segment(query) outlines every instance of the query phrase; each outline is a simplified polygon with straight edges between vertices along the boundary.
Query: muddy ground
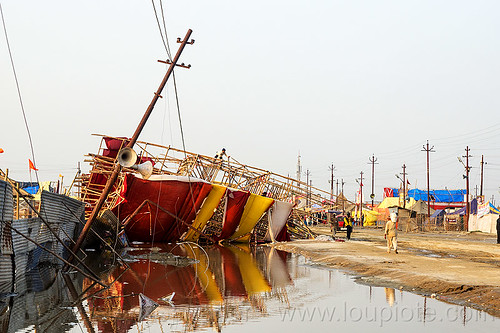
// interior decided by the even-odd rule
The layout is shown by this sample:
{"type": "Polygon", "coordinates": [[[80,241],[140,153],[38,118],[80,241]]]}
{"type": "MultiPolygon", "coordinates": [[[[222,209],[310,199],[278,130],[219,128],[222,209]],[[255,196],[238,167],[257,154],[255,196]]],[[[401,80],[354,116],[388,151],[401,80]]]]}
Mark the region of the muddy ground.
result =
{"type": "MultiPolygon", "coordinates": [[[[500,318],[500,244],[496,244],[496,235],[480,233],[451,232],[433,233],[398,233],[398,254],[388,253],[383,229],[355,228],[350,241],[345,241],[345,232],[337,233],[337,241],[300,240],[273,245],[278,249],[303,255],[318,264],[340,269],[357,276],[362,283],[390,287],[430,296],[451,303],[466,305],[476,309],[483,310],[500,318]]],[[[318,234],[332,235],[328,227],[319,226],[311,229],[318,234]]]]}

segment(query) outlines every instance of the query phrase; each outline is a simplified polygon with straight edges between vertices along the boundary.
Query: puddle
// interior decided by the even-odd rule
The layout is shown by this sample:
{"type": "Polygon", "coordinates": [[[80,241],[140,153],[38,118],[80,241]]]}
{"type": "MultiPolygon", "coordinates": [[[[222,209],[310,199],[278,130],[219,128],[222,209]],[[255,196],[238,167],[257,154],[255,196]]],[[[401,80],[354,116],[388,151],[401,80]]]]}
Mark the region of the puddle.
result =
{"type": "Polygon", "coordinates": [[[106,284],[117,281],[107,290],[76,274],[60,275],[53,268],[37,273],[24,281],[28,286],[26,293],[3,299],[0,308],[0,323],[6,332],[208,332],[216,331],[233,332],[279,331],[300,332],[311,330],[321,332],[339,329],[344,332],[374,331],[387,332],[438,332],[454,330],[459,332],[499,330],[500,320],[482,312],[390,288],[374,287],[356,283],[352,277],[335,270],[330,270],[312,265],[302,257],[266,247],[230,246],[212,246],[203,248],[185,244],[157,249],[151,252],[147,249],[132,251],[127,258],[130,269],[111,264],[112,258],[89,258],[88,262],[106,284]],[[160,305],[145,319],[139,322],[139,296],[140,292],[160,305]],[[171,260],[172,255],[166,255],[166,251],[186,260],[171,260]],[[173,293],[173,306],[165,300],[173,293]],[[168,260],[161,260],[162,252],[168,260]],[[148,253],[155,254],[148,260],[148,253]]]}
{"type": "Polygon", "coordinates": [[[448,254],[438,253],[428,250],[424,249],[411,248],[407,248],[408,251],[411,251],[415,253],[415,255],[428,257],[433,258],[456,258],[456,256],[452,254],[448,254]]]}

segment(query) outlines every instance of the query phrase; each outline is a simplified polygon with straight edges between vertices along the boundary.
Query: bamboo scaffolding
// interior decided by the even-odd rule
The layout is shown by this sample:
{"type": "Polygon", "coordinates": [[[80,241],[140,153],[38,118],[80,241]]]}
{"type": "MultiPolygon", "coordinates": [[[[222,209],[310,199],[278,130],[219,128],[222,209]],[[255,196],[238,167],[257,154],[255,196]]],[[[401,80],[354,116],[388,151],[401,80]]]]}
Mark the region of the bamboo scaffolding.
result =
{"type": "MultiPolygon", "coordinates": [[[[139,157],[146,157],[151,159],[154,165],[153,174],[162,175],[180,175],[198,178],[213,183],[242,190],[261,195],[265,192],[274,199],[285,201],[291,201],[296,197],[304,197],[309,196],[311,199],[309,205],[303,208],[307,209],[316,204],[322,205],[330,197],[331,193],[290,178],[259,168],[243,164],[232,158],[227,162],[211,157],[174,148],[170,146],[164,146],[147,142],[137,141],[136,150],[139,157]]],[[[104,139],[109,138],[122,141],[122,147],[129,139],[93,134],[101,137],[101,143],[99,149],[99,154],[88,154],[92,168],[91,175],[99,174],[107,177],[113,170],[115,159],[102,155],[107,148],[104,139]]],[[[92,205],[96,198],[91,198],[101,192],[100,186],[89,187],[90,177],[82,182],[82,199],[92,205]]],[[[106,202],[104,206],[107,210],[114,205],[118,196],[116,190],[106,202]]],[[[119,178],[120,184],[117,184],[116,188],[120,187],[123,180],[123,173],[119,178]]],[[[130,169],[124,168],[124,172],[135,172],[130,169]]]]}
{"type": "MultiPolygon", "coordinates": [[[[346,197],[334,195],[334,201],[330,201],[331,193],[312,186],[292,178],[283,176],[273,172],[241,163],[233,158],[226,160],[217,159],[213,157],[144,141],[136,141],[135,148],[138,157],[138,161],[147,159],[153,162],[153,175],[172,175],[192,177],[204,180],[210,183],[269,197],[277,200],[294,203],[294,211],[298,211],[288,220],[289,232],[293,238],[314,238],[314,234],[303,223],[305,215],[313,212],[313,206],[318,205],[325,208],[325,201],[328,207],[335,207],[335,202],[346,197]],[[309,198],[304,206],[304,200],[299,204],[300,198],[309,198]]],[[[86,218],[89,218],[102,193],[109,178],[112,174],[117,163],[116,158],[104,155],[114,156],[106,144],[111,140],[115,140],[113,150],[118,153],[117,147],[127,146],[129,139],[121,137],[115,137],[98,134],[93,135],[101,137],[98,154],[89,153],[86,160],[92,168],[89,174],[80,178],[81,200],[89,204],[86,210],[86,218]]],[[[123,168],[118,175],[113,189],[104,201],[99,214],[107,209],[112,210],[118,202],[126,173],[136,173],[135,169],[123,168]]],[[[203,234],[202,239],[208,240],[212,237],[216,237],[220,231],[222,221],[212,218],[203,230],[195,230],[203,234]]],[[[253,238],[259,242],[264,235],[259,235],[253,238]]],[[[263,234],[263,229],[258,231],[263,234]]]]}

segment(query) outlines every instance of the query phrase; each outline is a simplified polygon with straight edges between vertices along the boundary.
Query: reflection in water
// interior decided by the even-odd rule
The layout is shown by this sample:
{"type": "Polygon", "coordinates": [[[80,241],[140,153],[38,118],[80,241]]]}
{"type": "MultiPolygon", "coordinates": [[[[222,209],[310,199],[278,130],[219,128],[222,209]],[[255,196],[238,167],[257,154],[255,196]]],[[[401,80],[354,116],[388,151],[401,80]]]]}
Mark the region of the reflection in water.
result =
{"type": "Polygon", "coordinates": [[[338,271],[310,266],[303,256],[293,255],[264,246],[254,247],[239,245],[200,247],[192,242],[175,245],[165,245],[160,248],[130,248],[122,255],[128,265],[121,265],[111,256],[88,257],[87,262],[109,288],[104,288],[77,274],[62,275],[52,266],[41,266],[19,276],[14,287],[6,285],[5,291],[16,290],[17,296],[6,293],[0,296],[0,332],[109,332],[232,331],[245,332],[286,330],[291,332],[315,330],[319,332],[338,328],[342,331],[419,331],[423,330],[438,332],[448,329],[459,331],[498,329],[499,322],[481,312],[408,293],[397,293],[391,288],[370,287],[355,283],[352,278],[338,271]],[[140,293],[160,304],[146,319],[138,322],[140,293]],[[173,293],[172,305],[168,300],[173,293]]]}
{"type": "MultiPolygon", "coordinates": [[[[23,330],[23,332],[35,331],[38,332],[65,332],[69,330],[73,324],[78,321],[73,309],[69,306],[71,299],[68,294],[63,277],[56,268],[50,265],[41,265],[17,277],[14,285],[15,293],[3,294],[0,300],[0,332],[17,332],[23,330]],[[31,330],[26,330],[26,328],[31,328],[31,330]]],[[[69,280],[78,285],[82,286],[82,279],[75,275],[71,277],[68,276],[69,280]]],[[[81,288],[76,291],[81,293],[81,288]]]]}
{"type": "MultiPolygon", "coordinates": [[[[249,306],[257,314],[266,313],[265,299],[275,297],[287,300],[285,287],[292,284],[286,262],[288,253],[265,247],[251,248],[247,245],[213,246],[205,248],[189,243],[173,246],[166,246],[154,254],[168,253],[193,259],[195,263],[188,266],[174,266],[143,259],[145,254],[151,253],[146,249],[128,250],[130,270],[117,266],[103,277],[108,285],[116,280],[112,287],[100,293],[98,297],[94,297],[88,300],[92,321],[97,322],[99,331],[108,332],[122,332],[135,325],[139,313],[137,295],[142,293],[161,305],[151,316],[158,316],[164,319],[176,319],[182,321],[186,329],[191,330],[204,327],[212,327],[220,331],[227,323],[242,321],[241,305],[249,306]],[[175,310],[163,299],[174,292],[175,310]]],[[[84,280],[84,288],[92,282],[84,280]]],[[[98,287],[93,287],[90,292],[98,291],[98,287]]]]}
{"type": "Polygon", "coordinates": [[[386,297],[386,300],[389,305],[390,306],[392,307],[395,301],[395,289],[391,288],[384,288],[386,297]]]}

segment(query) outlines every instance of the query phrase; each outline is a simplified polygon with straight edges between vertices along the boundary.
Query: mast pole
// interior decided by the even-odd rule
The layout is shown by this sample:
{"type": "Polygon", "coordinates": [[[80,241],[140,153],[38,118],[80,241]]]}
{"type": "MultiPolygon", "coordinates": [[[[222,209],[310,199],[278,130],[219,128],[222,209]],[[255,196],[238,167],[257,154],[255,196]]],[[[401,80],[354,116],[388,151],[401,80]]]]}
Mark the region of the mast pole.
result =
{"type": "MultiPolygon", "coordinates": [[[[155,105],[168,80],[175,67],[186,44],[193,44],[195,40],[188,41],[193,31],[189,28],[182,42],[178,37],[177,42],[181,44],[173,60],[165,62],[170,65],[152,100],[144,114],[134,133],[126,147],[132,148],[136,142],[146,123],[153,110],[155,105]]],[[[101,209],[107,197],[115,183],[121,170],[120,164],[116,163],[112,173],[108,179],[104,189],[100,196],[98,201],[94,207],[91,214],[77,240],[73,248],[73,253],[76,253],[80,248],[94,221],[101,209]]],[[[72,255],[68,260],[70,263],[73,259],[72,255]]],[[[190,68],[182,64],[178,66],[190,68]]]]}

